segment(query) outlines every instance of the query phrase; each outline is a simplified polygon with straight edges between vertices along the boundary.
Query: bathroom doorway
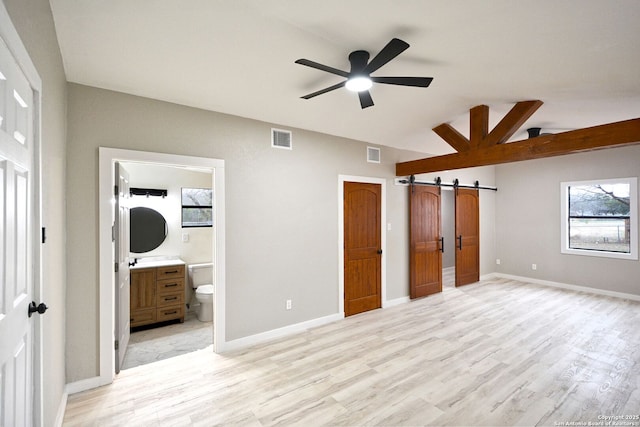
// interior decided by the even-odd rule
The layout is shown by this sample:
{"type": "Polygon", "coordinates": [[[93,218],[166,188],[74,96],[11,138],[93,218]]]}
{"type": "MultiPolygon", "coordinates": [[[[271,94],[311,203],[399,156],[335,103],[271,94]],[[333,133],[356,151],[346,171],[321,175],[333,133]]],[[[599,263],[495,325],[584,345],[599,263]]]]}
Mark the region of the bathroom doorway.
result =
{"type": "MultiPolygon", "coordinates": [[[[128,172],[128,186],[132,189],[127,200],[131,215],[131,245],[125,249],[130,256],[131,274],[128,270],[124,273],[131,276],[130,287],[131,299],[125,298],[120,300],[120,310],[131,323],[125,326],[127,332],[131,332],[128,346],[124,347],[121,339],[118,352],[125,352],[122,364],[116,367],[116,371],[155,362],[205,348],[213,344],[212,321],[201,322],[195,314],[201,308],[190,283],[189,266],[195,264],[213,264],[213,254],[212,187],[213,177],[210,169],[125,161],[116,163],[128,172]],[[174,262],[179,264],[178,280],[166,281],[154,266],[159,263],[166,266],[174,262]],[[189,220],[184,212],[196,209],[200,215],[193,215],[195,220],[189,220]],[[186,196],[203,194],[202,208],[194,208],[200,201],[198,197],[186,196]],[[166,289],[156,289],[160,283],[165,283],[166,289]]],[[[162,273],[172,272],[171,268],[163,268],[162,273]]],[[[212,277],[207,281],[212,284],[212,277]]]]}
{"type": "MultiPolygon", "coordinates": [[[[211,338],[213,345],[213,351],[220,351],[225,340],[224,318],[225,306],[224,300],[225,290],[224,237],[225,226],[224,203],[224,160],[106,148],[101,147],[99,151],[100,165],[99,181],[100,201],[100,226],[99,230],[100,250],[100,385],[112,383],[115,372],[114,333],[114,316],[117,308],[114,298],[114,275],[112,231],[113,217],[113,192],[114,166],[116,162],[129,164],[161,166],[183,170],[195,170],[210,174],[210,187],[213,191],[212,212],[213,226],[208,229],[211,242],[209,246],[210,260],[216,266],[214,270],[214,281],[216,288],[213,328],[209,323],[205,331],[211,338]]],[[[182,231],[173,235],[182,243],[184,238],[182,231]]],[[[186,310],[184,319],[187,324],[193,316],[186,310]]],[[[186,238],[190,240],[193,235],[191,230],[186,238]]],[[[185,303],[188,297],[185,293],[185,303]]]]}

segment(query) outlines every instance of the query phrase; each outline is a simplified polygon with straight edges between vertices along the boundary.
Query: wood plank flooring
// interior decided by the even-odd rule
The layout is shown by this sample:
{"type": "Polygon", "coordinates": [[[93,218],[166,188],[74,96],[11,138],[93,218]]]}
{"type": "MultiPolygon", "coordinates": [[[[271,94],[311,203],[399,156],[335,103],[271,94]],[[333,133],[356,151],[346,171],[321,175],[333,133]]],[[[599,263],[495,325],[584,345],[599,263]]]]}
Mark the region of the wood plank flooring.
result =
{"type": "Polygon", "coordinates": [[[443,293],[390,308],[364,313],[284,339],[236,352],[218,355],[208,349],[123,371],[112,385],[69,396],[64,426],[125,426],[298,425],[302,426],[417,425],[549,425],[600,422],[599,416],[640,414],[640,303],[500,279],[496,279],[458,288],[446,287],[443,293]]]}

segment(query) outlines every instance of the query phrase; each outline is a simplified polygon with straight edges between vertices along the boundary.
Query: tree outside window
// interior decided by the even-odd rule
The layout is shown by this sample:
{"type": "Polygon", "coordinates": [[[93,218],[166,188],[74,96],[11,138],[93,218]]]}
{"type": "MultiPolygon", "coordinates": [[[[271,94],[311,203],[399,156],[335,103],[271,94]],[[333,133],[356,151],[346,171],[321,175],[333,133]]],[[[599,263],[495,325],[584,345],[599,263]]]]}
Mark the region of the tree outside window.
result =
{"type": "Polygon", "coordinates": [[[213,215],[212,205],[213,195],[211,189],[201,188],[182,188],[182,228],[199,227],[213,227],[213,215]]]}
{"type": "Polygon", "coordinates": [[[562,188],[564,204],[563,209],[563,253],[574,253],[586,255],[596,255],[616,257],[624,257],[635,256],[637,260],[637,210],[634,206],[637,202],[637,191],[636,178],[623,178],[625,179],[582,182],[563,183],[562,188]]]}

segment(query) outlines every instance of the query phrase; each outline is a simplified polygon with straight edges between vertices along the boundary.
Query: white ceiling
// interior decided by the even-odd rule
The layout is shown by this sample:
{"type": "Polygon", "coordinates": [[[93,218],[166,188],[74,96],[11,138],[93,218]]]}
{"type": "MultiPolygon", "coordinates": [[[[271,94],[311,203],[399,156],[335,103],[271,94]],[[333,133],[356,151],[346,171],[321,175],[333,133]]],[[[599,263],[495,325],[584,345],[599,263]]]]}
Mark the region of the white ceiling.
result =
{"type": "Polygon", "coordinates": [[[322,0],[135,0],[51,0],[51,4],[68,81],[230,114],[379,144],[439,155],[454,151],[430,129],[446,121],[468,136],[468,109],[482,103],[490,106],[490,125],[494,126],[516,101],[538,99],[545,103],[512,139],[526,139],[526,127],[539,126],[549,133],[640,117],[640,1],[636,0],[322,0]],[[306,101],[299,97],[342,81],[341,77],[293,63],[296,59],[304,58],[349,71],[348,54],[355,49],[369,50],[372,57],[394,36],[404,40],[412,46],[372,75],[435,77],[429,89],[375,84],[371,91],[375,106],[361,110],[357,95],[342,88],[306,101]]]}

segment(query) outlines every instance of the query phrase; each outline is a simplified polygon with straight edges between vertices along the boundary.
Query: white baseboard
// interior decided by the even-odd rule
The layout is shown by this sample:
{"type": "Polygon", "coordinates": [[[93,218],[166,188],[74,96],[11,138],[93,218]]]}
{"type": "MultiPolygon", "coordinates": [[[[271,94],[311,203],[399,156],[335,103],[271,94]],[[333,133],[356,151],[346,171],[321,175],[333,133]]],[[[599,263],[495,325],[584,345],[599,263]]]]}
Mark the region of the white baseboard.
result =
{"type": "Polygon", "coordinates": [[[222,346],[221,352],[225,352],[237,350],[249,347],[251,346],[305,331],[311,328],[324,325],[330,323],[343,319],[345,314],[339,313],[327,316],[295,324],[272,330],[226,342],[222,346]]]}
{"type": "Polygon", "coordinates": [[[404,304],[410,302],[410,300],[409,296],[404,296],[406,297],[402,297],[391,300],[384,301],[382,305],[382,308],[387,308],[402,304],[404,304]]]}
{"type": "Polygon", "coordinates": [[[551,281],[531,278],[500,273],[494,273],[487,275],[486,279],[493,277],[514,280],[536,284],[558,288],[601,295],[636,301],[640,301],[640,295],[625,293],[594,288],[551,281]]]}
{"type": "Polygon", "coordinates": [[[57,412],[54,424],[57,427],[62,427],[63,424],[67,401],[68,396],[68,392],[65,390],[61,399],[57,412]]]}
{"type": "Polygon", "coordinates": [[[66,384],[66,393],[69,395],[95,388],[105,385],[105,384],[101,377],[93,377],[66,384]]]}

